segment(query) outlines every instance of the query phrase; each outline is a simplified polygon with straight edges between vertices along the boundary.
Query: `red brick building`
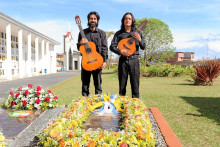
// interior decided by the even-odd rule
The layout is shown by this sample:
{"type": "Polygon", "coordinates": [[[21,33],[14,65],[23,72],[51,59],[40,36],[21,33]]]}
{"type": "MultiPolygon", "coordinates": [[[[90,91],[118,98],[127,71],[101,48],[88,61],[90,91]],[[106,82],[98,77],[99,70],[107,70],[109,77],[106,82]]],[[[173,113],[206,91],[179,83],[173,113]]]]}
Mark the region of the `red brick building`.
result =
{"type": "Polygon", "coordinates": [[[177,52],[175,53],[173,58],[166,58],[166,61],[169,62],[176,62],[188,60],[194,60],[194,52],[177,52]]]}

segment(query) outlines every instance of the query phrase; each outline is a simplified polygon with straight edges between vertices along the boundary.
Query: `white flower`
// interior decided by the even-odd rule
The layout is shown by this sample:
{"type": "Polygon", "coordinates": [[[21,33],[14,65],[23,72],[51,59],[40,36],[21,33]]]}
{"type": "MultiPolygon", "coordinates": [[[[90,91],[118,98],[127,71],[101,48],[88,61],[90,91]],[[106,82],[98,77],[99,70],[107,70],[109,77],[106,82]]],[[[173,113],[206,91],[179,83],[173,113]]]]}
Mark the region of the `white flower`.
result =
{"type": "Polygon", "coordinates": [[[34,96],[33,94],[29,94],[29,96],[30,98],[34,96]]]}
{"type": "Polygon", "coordinates": [[[51,104],[49,104],[49,107],[53,107],[53,105],[51,104]]]}
{"type": "Polygon", "coordinates": [[[33,104],[35,102],[31,99],[30,98],[29,104],[33,104]]]}

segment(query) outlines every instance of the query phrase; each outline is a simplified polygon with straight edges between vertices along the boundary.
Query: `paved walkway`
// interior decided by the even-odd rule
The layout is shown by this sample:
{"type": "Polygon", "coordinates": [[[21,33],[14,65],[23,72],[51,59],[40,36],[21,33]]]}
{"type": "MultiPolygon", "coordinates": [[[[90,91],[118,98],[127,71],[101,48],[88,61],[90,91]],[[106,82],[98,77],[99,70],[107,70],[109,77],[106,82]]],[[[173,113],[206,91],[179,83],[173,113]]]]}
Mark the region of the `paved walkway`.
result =
{"type": "Polygon", "coordinates": [[[18,88],[18,87],[30,84],[33,84],[34,86],[35,87],[39,85],[43,87],[41,88],[46,88],[53,85],[68,79],[81,73],[79,72],[81,71],[66,71],[62,72],[58,72],[53,74],[38,76],[26,78],[13,80],[9,81],[4,81],[0,82],[0,99],[8,96],[10,90],[13,89],[18,88]]]}

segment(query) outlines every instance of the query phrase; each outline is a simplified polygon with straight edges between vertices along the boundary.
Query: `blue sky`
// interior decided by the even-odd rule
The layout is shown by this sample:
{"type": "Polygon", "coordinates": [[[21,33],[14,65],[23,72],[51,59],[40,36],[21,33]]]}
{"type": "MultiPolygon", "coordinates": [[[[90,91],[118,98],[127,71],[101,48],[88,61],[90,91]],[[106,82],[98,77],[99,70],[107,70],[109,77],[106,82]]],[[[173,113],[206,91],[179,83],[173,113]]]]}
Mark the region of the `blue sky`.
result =
{"type": "MultiPolygon", "coordinates": [[[[177,0],[134,0],[136,1],[128,0],[54,0],[0,0],[0,11],[5,14],[42,33],[62,43],[63,43],[63,37],[70,28],[72,34],[75,41],[77,41],[78,29],[74,19],[75,15],[79,15],[82,20],[82,24],[83,28],[87,27],[87,14],[91,11],[97,11],[101,17],[98,27],[106,31],[116,31],[120,28],[122,15],[127,12],[132,12],[136,18],[141,18],[145,17],[150,18],[157,18],[168,24],[172,33],[174,38],[174,42],[173,45],[178,49],[175,51],[186,51],[195,52],[195,59],[207,58],[207,56],[210,58],[215,57],[220,58],[220,0],[187,0],[183,1],[177,0]]],[[[58,52],[62,52],[63,47],[59,46],[58,52]]]]}

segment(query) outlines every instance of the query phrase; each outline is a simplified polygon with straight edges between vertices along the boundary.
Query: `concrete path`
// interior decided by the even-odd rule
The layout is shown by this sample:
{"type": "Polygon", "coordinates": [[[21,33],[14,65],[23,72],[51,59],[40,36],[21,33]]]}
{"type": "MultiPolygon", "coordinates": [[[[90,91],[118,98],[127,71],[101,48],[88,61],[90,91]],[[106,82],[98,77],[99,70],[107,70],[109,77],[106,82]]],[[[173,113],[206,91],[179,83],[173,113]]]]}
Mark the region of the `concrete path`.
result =
{"type": "Polygon", "coordinates": [[[41,88],[46,88],[53,85],[68,79],[81,73],[79,72],[81,71],[65,71],[63,72],[58,72],[53,74],[38,76],[27,78],[19,79],[8,81],[4,81],[0,82],[0,99],[9,95],[9,90],[10,92],[12,88],[13,89],[17,88],[21,86],[25,86],[29,84],[33,84],[34,86],[35,87],[39,85],[43,87],[41,88]]]}

